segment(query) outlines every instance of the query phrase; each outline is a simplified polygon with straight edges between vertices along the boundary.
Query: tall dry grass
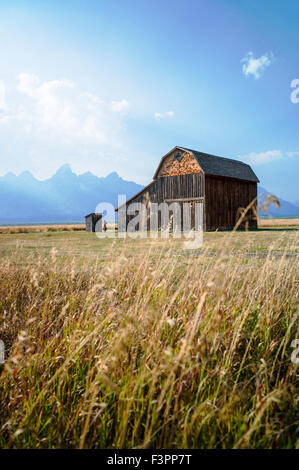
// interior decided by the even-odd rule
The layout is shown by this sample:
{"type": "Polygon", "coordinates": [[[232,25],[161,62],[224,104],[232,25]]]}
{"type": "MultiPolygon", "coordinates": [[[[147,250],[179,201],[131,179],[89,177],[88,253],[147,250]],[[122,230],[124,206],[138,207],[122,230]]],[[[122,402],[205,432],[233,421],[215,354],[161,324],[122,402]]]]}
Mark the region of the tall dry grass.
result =
{"type": "Polygon", "coordinates": [[[53,224],[51,225],[37,225],[15,226],[0,226],[0,234],[15,234],[36,233],[53,232],[70,231],[85,231],[85,224],[79,224],[53,224]]]}
{"type": "Polygon", "coordinates": [[[246,248],[240,253],[233,253],[235,233],[227,233],[222,239],[223,246],[217,257],[204,248],[200,253],[175,249],[171,242],[157,250],[154,242],[145,250],[130,252],[125,241],[113,243],[106,258],[84,264],[58,259],[55,249],[51,251],[51,259],[25,254],[18,247],[13,257],[1,259],[0,301],[0,338],[4,340],[9,354],[0,378],[1,415],[0,420],[0,447],[162,448],[221,448],[244,447],[261,448],[298,447],[298,383],[296,379],[296,365],[291,362],[291,342],[298,334],[298,259],[289,253],[296,253],[298,237],[295,233],[278,257],[282,234],[278,235],[272,245],[262,256],[244,255],[246,248]],[[27,256],[26,262],[20,265],[19,259],[27,256]]]}
{"type": "Polygon", "coordinates": [[[260,218],[258,221],[258,225],[260,228],[273,227],[299,227],[299,218],[287,218],[283,219],[277,218],[260,218]]]}

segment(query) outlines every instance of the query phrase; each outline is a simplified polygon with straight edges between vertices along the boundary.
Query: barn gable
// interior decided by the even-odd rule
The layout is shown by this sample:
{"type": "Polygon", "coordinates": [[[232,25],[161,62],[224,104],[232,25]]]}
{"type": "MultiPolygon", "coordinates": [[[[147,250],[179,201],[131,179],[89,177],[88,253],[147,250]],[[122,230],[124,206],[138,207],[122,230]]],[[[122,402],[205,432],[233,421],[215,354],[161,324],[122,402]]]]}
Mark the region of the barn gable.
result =
{"type": "Polygon", "coordinates": [[[168,176],[179,174],[191,174],[203,172],[205,175],[218,176],[243,180],[257,183],[259,180],[249,165],[237,160],[216,156],[177,146],[162,158],[154,176],[154,180],[159,177],[168,176]],[[182,159],[178,161],[177,155],[182,155],[182,159]]]}
{"type": "Polygon", "coordinates": [[[198,162],[192,153],[192,152],[176,147],[162,159],[157,171],[154,177],[154,179],[161,177],[174,176],[186,174],[197,174],[203,172],[198,162]]]}

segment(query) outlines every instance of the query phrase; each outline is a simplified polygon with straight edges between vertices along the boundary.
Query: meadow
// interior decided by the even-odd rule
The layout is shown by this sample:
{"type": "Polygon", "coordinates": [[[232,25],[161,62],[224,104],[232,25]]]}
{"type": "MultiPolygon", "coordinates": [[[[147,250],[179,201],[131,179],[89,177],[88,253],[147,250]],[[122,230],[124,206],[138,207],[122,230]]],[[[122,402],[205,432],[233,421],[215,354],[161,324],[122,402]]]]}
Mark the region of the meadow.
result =
{"type": "Polygon", "coordinates": [[[186,250],[181,240],[141,240],[101,239],[83,231],[33,231],[0,233],[0,339],[5,343],[5,364],[0,366],[0,448],[299,448],[299,421],[298,366],[292,360],[292,341],[299,337],[298,325],[299,245],[298,228],[276,226],[250,232],[216,232],[204,234],[204,246],[199,250],[186,250]]]}

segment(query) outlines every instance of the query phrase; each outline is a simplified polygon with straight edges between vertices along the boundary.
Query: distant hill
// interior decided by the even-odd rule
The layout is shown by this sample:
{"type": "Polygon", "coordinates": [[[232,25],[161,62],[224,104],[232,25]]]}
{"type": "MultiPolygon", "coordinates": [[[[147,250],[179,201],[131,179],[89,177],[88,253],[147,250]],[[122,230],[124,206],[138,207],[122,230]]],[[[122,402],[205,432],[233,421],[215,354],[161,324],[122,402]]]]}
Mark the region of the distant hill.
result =
{"type": "Polygon", "coordinates": [[[117,207],[118,194],[124,194],[129,198],[141,190],[144,186],[122,179],[115,171],[105,177],[98,177],[89,172],[79,175],[72,172],[70,166],[65,164],[50,178],[43,181],[38,180],[29,172],[24,172],[18,176],[9,173],[0,178],[0,224],[52,223],[83,222],[85,215],[95,211],[97,204],[107,201],[117,207]]]}
{"type": "Polygon", "coordinates": [[[280,203],[280,207],[278,209],[275,204],[271,203],[268,208],[266,214],[259,208],[259,215],[264,217],[268,215],[275,217],[299,217],[299,207],[295,204],[284,200],[280,198],[276,195],[259,186],[258,189],[258,197],[266,198],[269,194],[276,196],[280,203]]]}
{"type": "MultiPolygon", "coordinates": [[[[30,172],[26,171],[17,176],[13,173],[9,173],[0,178],[0,224],[58,223],[79,222],[84,222],[84,215],[95,211],[97,204],[104,202],[110,202],[117,208],[118,194],[125,194],[128,200],[144,187],[134,182],[124,180],[115,172],[111,173],[105,177],[98,177],[89,172],[79,175],[73,173],[69,165],[65,164],[49,179],[41,181],[35,178],[30,172]]],[[[278,210],[273,203],[268,207],[268,214],[274,217],[299,217],[299,207],[289,202],[279,198],[281,206],[278,210]]],[[[259,196],[263,194],[267,195],[271,193],[259,186],[259,196]]],[[[265,215],[260,209],[259,214],[263,216],[265,215]]]]}

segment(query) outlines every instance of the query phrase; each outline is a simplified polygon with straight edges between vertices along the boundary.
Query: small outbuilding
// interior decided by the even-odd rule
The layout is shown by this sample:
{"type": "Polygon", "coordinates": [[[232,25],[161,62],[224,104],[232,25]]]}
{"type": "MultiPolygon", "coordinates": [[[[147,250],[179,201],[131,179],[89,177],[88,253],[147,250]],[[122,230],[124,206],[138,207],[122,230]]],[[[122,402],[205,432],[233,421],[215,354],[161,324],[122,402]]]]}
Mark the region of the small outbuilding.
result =
{"type": "MultiPolygon", "coordinates": [[[[126,206],[133,202],[146,202],[147,206],[151,203],[168,203],[177,202],[181,204],[190,204],[192,208],[196,202],[202,202],[204,210],[204,230],[230,230],[234,228],[240,216],[240,211],[252,204],[246,215],[246,227],[251,228],[257,228],[256,206],[257,202],[257,184],[259,180],[249,165],[240,161],[212,155],[182,147],[176,146],[166,154],[162,158],[154,175],[153,181],[140,192],[126,202],[126,206]]],[[[126,216],[126,225],[131,220],[133,216],[126,216]]],[[[243,223],[240,228],[244,227],[243,223]]]]}
{"type": "Polygon", "coordinates": [[[86,231],[89,232],[101,231],[101,227],[102,215],[101,213],[92,213],[85,216],[86,227],[86,231]],[[99,223],[100,220],[100,225],[99,223]]]}

